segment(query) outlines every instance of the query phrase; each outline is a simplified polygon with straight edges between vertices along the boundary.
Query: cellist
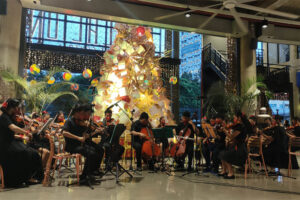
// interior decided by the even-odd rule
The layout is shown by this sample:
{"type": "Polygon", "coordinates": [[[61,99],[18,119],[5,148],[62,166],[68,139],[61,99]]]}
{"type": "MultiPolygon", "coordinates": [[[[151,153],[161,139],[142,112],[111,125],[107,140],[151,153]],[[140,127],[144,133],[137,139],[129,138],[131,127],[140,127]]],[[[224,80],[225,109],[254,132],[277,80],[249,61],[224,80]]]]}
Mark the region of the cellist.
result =
{"type": "MultiPolygon", "coordinates": [[[[131,129],[131,133],[133,136],[133,148],[134,148],[136,152],[137,166],[137,170],[140,171],[142,170],[142,164],[141,166],[142,156],[142,148],[145,141],[146,141],[147,135],[141,132],[145,129],[151,130],[152,129],[151,125],[149,121],[149,115],[145,112],[143,112],[140,116],[139,120],[136,121],[132,124],[131,129]]],[[[155,157],[151,157],[153,158],[147,161],[149,170],[154,170],[154,165],[156,161],[155,157]]]]}
{"type": "MultiPolygon", "coordinates": [[[[198,130],[190,118],[190,112],[186,111],[182,114],[181,121],[181,123],[179,123],[176,129],[176,134],[180,136],[180,132],[185,131],[186,131],[187,133],[188,129],[190,129],[190,133],[189,136],[185,136],[193,139],[194,137],[194,133],[197,132],[198,132],[198,130]]],[[[184,169],[184,163],[186,155],[188,155],[188,171],[191,171],[192,169],[193,152],[194,148],[194,141],[192,140],[187,140],[187,138],[185,138],[186,142],[186,149],[184,154],[180,158],[176,158],[176,161],[178,165],[177,168],[180,169],[184,169]]]]}

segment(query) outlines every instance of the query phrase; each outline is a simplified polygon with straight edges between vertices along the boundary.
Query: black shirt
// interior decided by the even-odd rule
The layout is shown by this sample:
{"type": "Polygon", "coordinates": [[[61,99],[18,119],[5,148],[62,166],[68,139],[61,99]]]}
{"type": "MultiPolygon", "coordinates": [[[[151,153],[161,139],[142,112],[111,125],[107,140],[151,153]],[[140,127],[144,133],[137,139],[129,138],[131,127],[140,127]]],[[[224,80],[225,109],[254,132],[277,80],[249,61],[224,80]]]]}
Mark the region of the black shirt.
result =
{"type": "Polygon", "coordinates": [[[14,139],[14,132],[9,129],[9,127],[12,123],[13,125],[13,121],[9,115],[5,113],[3,113],[0,117],[0,148],[2,149],[8,146],[14,139]]]}
{"type": "Polygon", "coordinates": [[[296,137],[300,137],[300,126],[296,126],[294,129],[294,134],[296,137]]]}
{"type": "MultiPolygon", "coordinates": [[[[141,123],[140,120],[138,120],[134,122],[131,127],[131,131],[141,132],[142,128],[148,127],[147,126],[141,123]]],[[[134,142],[137,142],[141,143],[142,141],[142,139],[138,136],[134,135],[134,142]]]]}
{"type": "Polygon", "coordinates": [[[235,137],[235,139],[238,145],[239,144],[245,143],[245,140],[247,136],[245,128],[245,126],[241,124],[238,124],[233,127],[233,132],[238,131],[241,133],[235,137]]]}
{"type": "MultiPolygon", "coordinates": [[[[84,132],[88,129],[85,127],[80,126],[76,124],[73,118],[69,119],[67,119],[64,125],[64,130],[69,132],[77,136],[82,137],[84,132]]],[[[71,151],[78,146],[82,145],[81,144],[81,142],[77,140],[65,137],[66,143],[66,149],[67,151],[71,151]]]]}

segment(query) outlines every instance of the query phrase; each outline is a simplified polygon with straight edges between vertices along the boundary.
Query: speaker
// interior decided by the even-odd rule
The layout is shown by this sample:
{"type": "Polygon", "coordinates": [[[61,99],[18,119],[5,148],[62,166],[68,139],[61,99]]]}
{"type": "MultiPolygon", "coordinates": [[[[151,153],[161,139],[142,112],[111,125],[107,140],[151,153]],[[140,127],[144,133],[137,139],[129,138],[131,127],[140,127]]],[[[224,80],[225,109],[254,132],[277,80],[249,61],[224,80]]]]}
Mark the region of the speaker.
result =
{"type": "Polygon", "coordinates": [[[255,26],[255,37],[257,38],[261,36],[262,34],[262,24],[260,23],[256,23],[255,26]]]}
{"type": "Polygon", "coordinates": [[[6,15],[7,13],[7,0],[0,0],[0,15],[6,15]]]}
{"type": "Polygon", "coordinates": [[[250,49],[257,49],[257,42],[258,42],[257,38],[251,38],[250,45],[250,49]]]}

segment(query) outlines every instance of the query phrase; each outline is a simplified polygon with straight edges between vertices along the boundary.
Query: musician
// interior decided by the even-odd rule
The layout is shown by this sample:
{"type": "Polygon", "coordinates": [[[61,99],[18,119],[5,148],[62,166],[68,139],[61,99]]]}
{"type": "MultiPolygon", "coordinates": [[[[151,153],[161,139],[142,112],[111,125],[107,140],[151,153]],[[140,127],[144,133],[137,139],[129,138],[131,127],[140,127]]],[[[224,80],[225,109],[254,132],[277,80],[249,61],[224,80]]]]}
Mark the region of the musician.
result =
{"type": "MultiPolygon", "coordinates": [[[[157,144],[161,144],[162,142],[162,147],[164,153],[165,151],[169,146],[168,139],[166,138],[157,138],[156,141],[157,144]]],[[[166,125],[165,117],[163,116],[161,118],[160,116],[159,122],[159,126],[158,124],[157,128],[164,128],[166,125]]]]}
{"type": "MultiPolygon", "coordinates": [[[[121,157],[125,149],[124,147],[119,144],[110,144],[110,140],[112,136],[113,135],[107,135],[103,134],[102,136],[101,134],[101,141],[99,144],[105,151],[105,165],[106,169],[111,169],[110,162],[118,162],[121,157]]],[[[105,112],[105,117],[103,120],[103,125],[106,129],[109,126],[113,125],[117,125],[117,123],[112,117],[112,111],[109,109],[108,108],[105,112]]]]}
{"type": "Polygon", "coordinates": [[[103,120],[103,126],[106,126],[104,127],[111,125],[116,125],[116,121],[115,121],[113,117],[112,119],[112,111],[109,109],[108,108],[105,112],[105,118],[103,120]]]}
{"type": "MultiPolygon", "coordinates": [[[[66,139],[66,151],[67,151],[73,154],[78,153],[85,157],[85,163],[83,171],[80,180],[83,182],[88,181],[93,179],[93,175],[100,175],[99,170],[104,151],[99,146],[92,142],[86,142],[87,136],[86,138],[86,133],[90,132],[89,130],[89,126],[87,123],[93,111],[92,105],[88,104],[76,104],[73,110],[71,118],[67,119],[64,126],[63,130],[63,134],[66,139]]],[[[101,132],[101,129],[95,129],[95,133],[101,132]]]]}
{"type": "Polygon", "coordinates": [[[226,133],[228,140],[228,144],[227,149],[222,151],[219,156],[221,160],[222,164],[222,172],[218,175],[220,176],[224,176],[225,179],[233,179],[235,178],[232,165],[243,166],[247,157],[247,152],[246,147],[245,140],[247,136],[245,129],[244,121],[247,120],[246,116],[241,113],[242,112],[237,112],[234,117],[234,125],[232,128],[232,133],[231,135],[228,131],[226,133]]]}
{"type": "MultiPolygon", "coordinates": [[[[184,167],[185,157],[188,156],[188,171],[191,171],[192,169],[193,154],[194,146],[194,141],[190,140],[186,140],[186,150],[183,156],[179,158],[175,158],[176,161],[178,165],[177,168],[180,169],[184,169],[184,167]]],[[[189,136],[189,138],[194,138],[194,134],[197,130],[196,127],[190,118],[190,112],[186,111],[182,113],[181,122],[177,127],[176,130],[176,134],[179,135],[181,131],[182,131],[187,128],[188,129],[190,129],[191,133],[189,136]]]]}
{"type": "Polygon", "coordinates": [[[271,120],[271,118],[267,118],[264,122],[265,122],[266,126],[263,131],[263,136],[266,140],[268,144],[267,146],[263,146],[263,152],[266,165],[271,167],[271,170],[275,168],[280,166],[280,143],[282,143],[282,141],[280,141],[280,133],[276,127],[277,127],[276,121],[275,119],[271,120]]]}
{"type": "Polygon", "coordinates": [[[65,119],[63,111],[59,111],[57,114],[57,116],[55,120],[55,123],[57,123],[62,126],[64,125],[65,121],[65,119]]]}
{"type": "Polygon", "coordinates": [[[0,164],[2,165],[4,172],[4,180],[6,186],[11,187],[19,186],[24,183],[37,183],[43,180],[43,172],[41,159],[37,151],[24,144],[23,139],[28,141],[31,136],[30,130],[29,132],[17,126],[15,121],[15,117],[19,110],[19,106],[20,102],[15,99],[9,99],[5,102],[4,102],[1,108],[2,114],[0,117],[0,164]]]}
{"type": "Polygon", "coordinates": [[[257,119],[257,117],[255,116],[250,116],[249,118],[249,122],[251,126],[249,133],[248,131],[248,135],[249,137],[252,136],[257,136],[258,134],[257,119]]]}
{"type": "Polygon", "coordinates": [[[41,122],[45,123],[50,119],[50,115],[47,111],[43,111],[42,114],[41,122]]]}
{"type": "MultiPolygon", "coordinates": [[[[134,148],[136,152],[137,166],[137,170],[140,171],[142,170],[142,164],[141,166],[142,156],[142,148],[145,136],[141,131],[142,129],[147,127],[150,129],[151,129],[151,125],[149,122],[149,115],[145,112],[143,112],[140,116],[139,120],[136,121],[132,124],[131,129],[131,133],[133,136],[133,148],[134,148]]],[[[153,158],[148,162],[148,167],[150,170],[154,170],[155,159],[153,158]]]]}
{"type": "Polygon", "coordinates": [[[293,128],[294,130],[290,135],[290,136],[299,137],[300,137],[300,121],[298,117],[295,117],[293,121],[293,126],[294,124],[293,128]]]}
{"type": "Polygon", "coordinates": [[[218,173],[219,166],[220,164],[219,153],[225,149],[225,141],[226,135],[224,131],[225,127],[223,116],[219,115],[211,120],[210,121],[211,125],[214,125],[213,130],[215,133],[215,138],[208,138],[208,136],[204,134],[204,138],[202,148],[202,152],[204,156],[206,163],[206,167],[203,171],[207,172],[211,171],[215,173],[218,173]],[[211,164],[211,159],[213,162],[212,166],[211,164]]]}

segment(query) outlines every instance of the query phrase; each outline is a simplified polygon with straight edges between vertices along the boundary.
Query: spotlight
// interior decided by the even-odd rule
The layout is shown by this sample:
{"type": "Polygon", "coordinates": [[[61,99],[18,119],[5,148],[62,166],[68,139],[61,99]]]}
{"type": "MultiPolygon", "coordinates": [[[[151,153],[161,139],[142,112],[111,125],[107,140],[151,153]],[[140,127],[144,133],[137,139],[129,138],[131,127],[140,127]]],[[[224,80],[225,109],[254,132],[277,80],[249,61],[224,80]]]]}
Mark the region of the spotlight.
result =
{"type": "Polygon", "coordinates": [[[188,18],[192,17],[191,16],[191,13],[189,8],[188,8],[185,10],[190,12],[185,13],[185,17],[188,18]]]}
{"type": "Polygon", "coordinates": [[[262,28],[266,29],[268,26],[268,20],[264,19],[262,22],[262,28]]]}

